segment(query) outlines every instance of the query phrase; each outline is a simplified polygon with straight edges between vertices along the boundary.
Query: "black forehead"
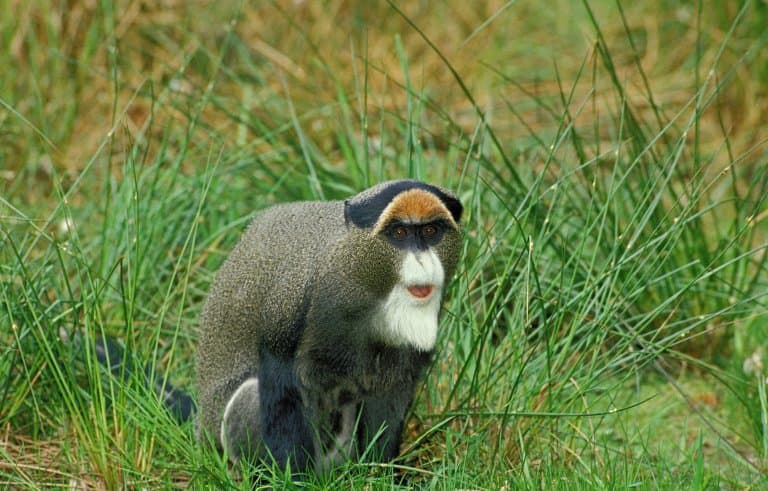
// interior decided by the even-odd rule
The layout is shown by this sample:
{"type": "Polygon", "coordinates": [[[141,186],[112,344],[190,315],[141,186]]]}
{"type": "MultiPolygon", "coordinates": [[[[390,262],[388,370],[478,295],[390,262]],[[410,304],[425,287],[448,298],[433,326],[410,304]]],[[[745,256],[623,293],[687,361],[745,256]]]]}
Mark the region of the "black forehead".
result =
{"type": "Polygon", "coordinates": [[[405,180],[391,181],[369,189],[345,201],[345,220],[361,228],[373,227],[377,222],[383,211],[396,196],[406,191],[417,189],[426,191],[437,197],[446,207],[451,214],[455,222],[459,223],[463,211],[463,207],[458,199],[435,186],[419,181],[407,179],[405,180]]]}

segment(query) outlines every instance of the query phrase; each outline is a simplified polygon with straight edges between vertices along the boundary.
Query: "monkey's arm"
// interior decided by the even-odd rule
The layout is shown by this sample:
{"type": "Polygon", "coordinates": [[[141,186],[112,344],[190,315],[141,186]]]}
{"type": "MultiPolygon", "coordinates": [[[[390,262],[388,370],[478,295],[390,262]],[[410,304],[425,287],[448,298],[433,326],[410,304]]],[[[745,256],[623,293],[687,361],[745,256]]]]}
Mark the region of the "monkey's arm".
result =
{"type": "MultiPolygon", "coordinates": [[[[388,461],[398,456],[404,417],[410,407],[415,386],[432,355],[428,353],[416,353],[409,350],[379,346],[375,348],[359,347],[356,351],[337,338],[333,348],[306,350],[299,371],[306,396],[309,418],[317,427],[320,437],[318,455],[326,460],[334,458],[334,447],[350,455],[365,455],[365,459],[371,461],[388,461]],[[350,423],[355,429],[348,445],[343,423],[346,407],[354,401],[354,413],[359,412],[350,423]]],[[[338,322],[335,326],[343,326],[343,322],[338,322]]]]}
{"type": "Polygon", "coordinates": [[[262,440],[266,448],[275,460],[279,467],[285,468],[289,460],[292,469],[301,471],[307,468],[314,451],[312,433],[305,414],[297,379],[295,375],[292,362],[280,359],[268,353],[263,353],[259,379],[259,392],[260,392],[262,440]]]}
{"type": "Polygon", "coordinates": [[[362,409],[357,437],[357,443],[360,453],[365,455],[366,460],[375,461],[389,461],[395,459],[398,455],[401,441],[404,419],[412,400],[413,384],[408,387],[398,387],[386,393],[370,396],[363,399],[362,409]]]}

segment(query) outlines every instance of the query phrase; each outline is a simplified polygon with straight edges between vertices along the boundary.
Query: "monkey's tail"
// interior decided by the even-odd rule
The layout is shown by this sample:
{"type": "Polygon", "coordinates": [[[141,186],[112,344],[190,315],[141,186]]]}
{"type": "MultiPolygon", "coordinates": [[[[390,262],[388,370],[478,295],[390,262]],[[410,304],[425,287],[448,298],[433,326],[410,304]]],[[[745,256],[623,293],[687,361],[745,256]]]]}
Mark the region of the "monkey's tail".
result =
{"type": "Polygon", "coordinates": [[[98,361],[109,370],[112,375],[119,379],[126,380],[134,373],[141,373],[145,384],[149,385],[154,380],[154,389],[168,410],[179,423],[189,420],[195,412],[195,402],[187,392],[172,385],[169,381],[162,378],[152,377],[150,367],[138,365],[133,361],[133,357],[127,353],[121,343],[115,339],[107,337],[98,337],[95,342],[95,349],[98,361]]]}

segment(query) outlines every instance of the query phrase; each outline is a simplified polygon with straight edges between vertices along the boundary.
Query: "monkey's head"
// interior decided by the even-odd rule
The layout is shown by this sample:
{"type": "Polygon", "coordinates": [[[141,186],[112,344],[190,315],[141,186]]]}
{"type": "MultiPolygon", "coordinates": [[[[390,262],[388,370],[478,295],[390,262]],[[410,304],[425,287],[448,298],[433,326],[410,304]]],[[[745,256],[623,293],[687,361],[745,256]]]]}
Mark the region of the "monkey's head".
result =
{"type": "Polygon", "coordinates": [[[373,256],[377,257],[377,285],[385,297],[381,306],[382,319],[380,330],[385,341],[398,345],[410,345],[425,352],[434,348],[437,326],[437,316],[445,287],[455,272],[461,248],[461,235],[459,223],[463,208],[457,198],[447,190],[414,180],[400,180],[382,183],[363,192],[345,202],[345,218],[348,224],[358,229],[366,235],[373,256]]]}

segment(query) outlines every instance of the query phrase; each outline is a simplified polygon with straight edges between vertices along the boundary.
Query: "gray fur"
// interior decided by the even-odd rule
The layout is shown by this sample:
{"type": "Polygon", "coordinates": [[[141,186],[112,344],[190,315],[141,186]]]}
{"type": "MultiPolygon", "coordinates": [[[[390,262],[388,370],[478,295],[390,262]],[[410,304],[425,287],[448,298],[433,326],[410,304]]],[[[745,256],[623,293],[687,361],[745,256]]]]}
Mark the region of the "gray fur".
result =
{"type": "MultiPolygon", "coordinates": [[[[280,465],[307,466],[312,459],[326,460],[329,447],[334,455],[348,453],[337,448],[338,436],[349,428],[336,428],[339,418],[348,422],[348,408],[354,404],[357,424],[351,454],[360,453],[370,446],[372,437],[384,426],[384,436],[373,444],[372,457],[390,459],[397,455],[403,421],[415,386],[433,354],[408,347],[386,345],[385,339],[378,339],[371,326],[382,301],[395,284],[402,253],[369,228],[359,228],[345,219],[345,201],[291,203],[270,208],[257,215],[216,277],[202,314],[197,373],[200,408],[200,429],[222,447],[220,431],[226,405],[239,386],[249,378],[257,377],[261,403],[250,395],[231,406],[226,429],[227,451],[235,461],[241,453],[268,458],[260,449],[265,446],[280,465]],[[296,409],[283,412],[293,420],[281,421],[284,407],[296,409]]],[[[460,252],[460,231],[449,230],[435,249],[442,262],[447,285],[455,270],[460,252]]],[[[367,201],[395,181],[372,188],[349,200],[367,201]]],[[[451,192],[439,190],[454,201],[451,192]]]]}

